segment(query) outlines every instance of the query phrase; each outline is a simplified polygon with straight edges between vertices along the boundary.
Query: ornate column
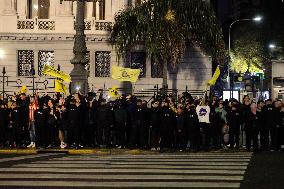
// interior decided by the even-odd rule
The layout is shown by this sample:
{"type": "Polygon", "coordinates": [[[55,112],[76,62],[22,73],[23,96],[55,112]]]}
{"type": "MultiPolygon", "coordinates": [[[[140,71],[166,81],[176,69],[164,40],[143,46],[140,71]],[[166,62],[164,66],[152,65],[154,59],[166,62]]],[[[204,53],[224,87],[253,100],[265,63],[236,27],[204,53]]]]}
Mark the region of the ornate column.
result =
{"type": "Polygon", "coordinates": [[[27,17],[27,0],[18,0],[17,3],[17,13],[19,18],[22,19],[26,19],[27,17]]]}
{"type": "Polygon", "coordinates": [[[85,38],[86,36],[84,32],[85,28],[84,20],[85,0],[77,0],[76,26],[76,30],[74,46],[73,50],[74,54],[74,58],[70,61],[74,66],[74,67],[70,74],[71,78],[72,81],[70,86],[71,88],[71,93],[73,94],[79,91],[84,95],[86,95],[88,91],[88,75],[85,66],[88,62],[86,58],[86,54],[87,50],[85,38]]]}
{"type": "Polygon", "coordinates": [[[16,1],[14,0],[4,0],[4,8],[2,14],[3,15],[16,15],[16,11],[15,6],[16,1]]]}

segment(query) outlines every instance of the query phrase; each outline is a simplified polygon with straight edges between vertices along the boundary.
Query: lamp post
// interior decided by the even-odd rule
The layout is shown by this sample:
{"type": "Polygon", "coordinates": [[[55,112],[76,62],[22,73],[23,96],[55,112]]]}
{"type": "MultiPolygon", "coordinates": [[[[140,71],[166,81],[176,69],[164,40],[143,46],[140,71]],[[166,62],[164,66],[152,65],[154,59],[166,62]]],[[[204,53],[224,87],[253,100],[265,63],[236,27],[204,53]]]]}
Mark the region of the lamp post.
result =
{"type": "Polygon", "coordinates": [[[228,50],[229,56],[228,54],[229,60],[227,74],[228,89],[230,90],[230,99],[232,96],[231,91],[230,76],[230,65],[231,57],[230,59],[231,47],[231,30],[233,25],[239,22],[244,21],[252,21],[259,22],[263,19],[262,18],[261,16],[257,16],[253,18],[243,19],[239,19],[232,22],[229,27],[229,33],[228,46],[228,50]]]}
{"type": "MultiPolygon", "coordinates": [[[[76,28],[76,33],[74,37],[75,38],[73,50],[74,56],[74,58],[70,61],[74,66],[70,74],[71,78],[71,86],[70,84],[71,89],[70,90],[71,94],[73,94],[77,92],[79,92],[84,95],[87,94],[88,90],[88,75],[85,66],[88,62],[86,58],[87,49],[85,40],[86,36],[84,32],[85,28],[84,18],[85,10],[85,2],[99,2],[102,0],[64,0],[65,1],[75,1],[77,2],[76,23],[75,30],[76,28]]],[[[61,4],[63,0],[62,0],[60,0],[61,4]]]]}

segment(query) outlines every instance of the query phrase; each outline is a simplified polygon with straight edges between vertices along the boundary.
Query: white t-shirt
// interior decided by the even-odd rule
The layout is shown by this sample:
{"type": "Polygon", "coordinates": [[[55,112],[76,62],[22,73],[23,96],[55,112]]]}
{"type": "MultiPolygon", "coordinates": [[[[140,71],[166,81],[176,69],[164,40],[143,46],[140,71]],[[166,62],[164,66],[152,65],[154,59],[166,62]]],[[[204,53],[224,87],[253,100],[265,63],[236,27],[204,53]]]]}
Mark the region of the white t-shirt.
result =
{"type": "Polygon", "coordinates": [[[202,106],[198,105],[196,108],[196,112],[198,116],[199,122],[206,123],[210,123],[209,117],[210,113],[210,108],[207,104],[207,106],[202,106]]]}

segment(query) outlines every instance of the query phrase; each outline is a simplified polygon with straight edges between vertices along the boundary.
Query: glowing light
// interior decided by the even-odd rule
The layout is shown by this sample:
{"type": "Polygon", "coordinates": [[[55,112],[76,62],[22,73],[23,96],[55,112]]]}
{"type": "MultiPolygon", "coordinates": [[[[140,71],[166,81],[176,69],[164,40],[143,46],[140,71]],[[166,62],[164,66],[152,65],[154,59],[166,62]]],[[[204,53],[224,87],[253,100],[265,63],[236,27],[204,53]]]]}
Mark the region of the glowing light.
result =
{"type": "Polygon", "coordinates": [[[5,53],[4,50],[0,49],[0,58],[4,58],[5,53]]]}
{"type": "Polygon", "coordinates": [[[80,90],[80,86],[76,86],[76,90],[79,91],[80,90]]]}
{"type": "Polygon", "coordinates": [[[258,22],[262,20],[262,17],[261,16],[257,16],[252,19],[257,22],[258,22]]]}
{"type": "Polygon", "coordinates": [[[36,5],[33,5],[33,8],[37,10],[38,10],[38,5],[34,4],[36,5]]]}

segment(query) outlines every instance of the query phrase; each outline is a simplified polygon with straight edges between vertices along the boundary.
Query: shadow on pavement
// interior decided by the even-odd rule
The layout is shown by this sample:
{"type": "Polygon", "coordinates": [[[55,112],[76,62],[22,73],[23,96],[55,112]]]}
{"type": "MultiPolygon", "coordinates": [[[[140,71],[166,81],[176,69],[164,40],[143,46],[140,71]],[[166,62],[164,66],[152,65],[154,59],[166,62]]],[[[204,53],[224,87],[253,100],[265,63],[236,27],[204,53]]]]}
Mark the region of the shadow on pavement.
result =
{"type": "Polygon", "coordinates": [[[253,155],[245,175],[244,180],[241,185],[240,189],[284,189],[284,152],[259,152],[261,153],[256,153],[253,155]]]}

